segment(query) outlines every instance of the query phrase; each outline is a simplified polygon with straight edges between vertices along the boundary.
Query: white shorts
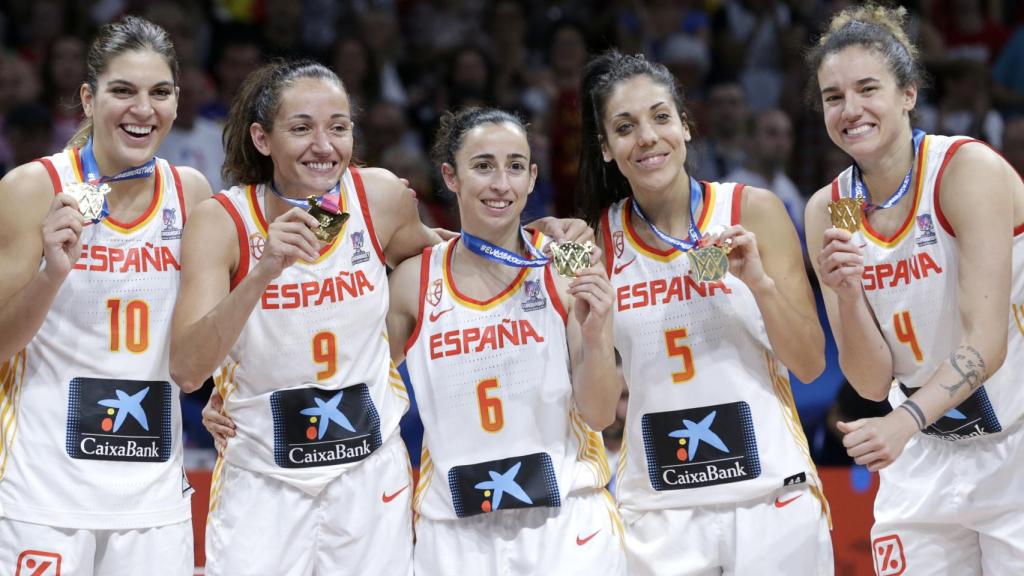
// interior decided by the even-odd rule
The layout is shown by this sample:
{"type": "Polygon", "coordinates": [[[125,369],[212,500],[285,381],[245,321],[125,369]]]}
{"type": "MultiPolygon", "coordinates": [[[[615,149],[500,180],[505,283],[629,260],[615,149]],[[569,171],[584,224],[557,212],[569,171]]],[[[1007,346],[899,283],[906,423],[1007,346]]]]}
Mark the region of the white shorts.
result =
{"type": "Polygon", "coordinates": [[[0,518],[0,574],[26,576],[137,576],[141,574],[160,576],[191,576],[194,570],[192,522],[188,521],[152,528],[124,530],[94,530],[60,528],[0,518]]]}
{"type": "Polygon", "coordinates": [[[692,576],[743,575],[831,576],[834,572],[834,561],[828,521],[820,502],[806,485],[779,490],[763,498],[742,503],[663,510],[639,511],[622,511],[626,534],[626,547],[630,576],[692,576]]]}
{"type": "Polygon", "coordinates": [[[951,442],[920,434],[915,435],[895,462],[882,470],[874,508],[875,522],[871,533],[876,574],[883,576],[910,574],[915,576],[946,575],[966,576],[1024,574],[1024,422],[1018,422],[1001,434],[951,442]]]}
{"type": "Polygon", "coordinates": [[[452,520],[433,520],[420,517],[416,524],[415,571],[417,576],[446,576],[459,574],[477,576],[525,576],[555,574],[599,574],[603,576],[624,576],[626,572],[621,525],[614,502],[604,489],[566,497],[559,508],[533,508],[509,510],[452,520]]]}
{"type": "Polygon", "coordinates": [[[225,463],[220,473],[218,500],[212,500],[206,533],[206,575],[211,576],[300,576],[346,574],[365,576],[410,576],[412,572],[412,527],[411,496],[413,491],[408,454],[400,436],[396,432],[372,455],[328,484],[318,495],[314,496],[284,482],[225,463]]]}

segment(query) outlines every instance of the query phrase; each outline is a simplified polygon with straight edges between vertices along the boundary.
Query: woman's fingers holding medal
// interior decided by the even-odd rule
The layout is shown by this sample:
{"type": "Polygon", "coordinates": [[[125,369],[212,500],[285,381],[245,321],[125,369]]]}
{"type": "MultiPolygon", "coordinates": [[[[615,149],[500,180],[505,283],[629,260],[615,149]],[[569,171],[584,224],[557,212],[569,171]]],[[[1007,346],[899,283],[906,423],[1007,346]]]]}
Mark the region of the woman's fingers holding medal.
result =
{"type": "Polygon", "coordinates": [[[319,222],[303,209],[295,207],[290,209],[272,222],[268,229],[268,237],[261,264],[265,262],[279,264],[280,268],[276,273],[291,265],[297,260],[315,261],[318,257],[321,244],[314,234],[313,229],[319,227],[319,222]]]}
{"type": "Polygon", "coordinates": [[[43,252],[48,271],[53,265],[58,273],[67,274],[80,255],[81,234],[84,224],[84,219],[79,211],[77,202],[69,195],[63,193],[55,195],[49,210],[42,223],[43,252]]]}
{"type": "Polygon", "coordinates": [[[850,233],[844,230],[836,228],[832,228],[825,231],[823,240],[824,245],[817,259],[822,283],[832,289],[841,297],[859,297],[860,289],[860,278],[863,272],[863,257],[862,246],[855,244],[850,233]]]}
{"type": "Polygon", "coordinates": [[[613,290],[605,271],[599,266],[590,266],[590,267],[579,270],[569,286],[569,293],[577,300],[574,305],[576,317],[586,333],[588,327],[592,326],[596,330],[600,330],[604,321],[609,318],[613,301],[613,290]]]}
{"type": "Polygon", "coordinates": [[[748,284],[764,274],[757,245],[756,235],[739,224],[722,229],[717,233],[707,236],[708,240],[701,244],[718,246],[726,249],[729,265],[729,271],[742,281],[748,284]]]}

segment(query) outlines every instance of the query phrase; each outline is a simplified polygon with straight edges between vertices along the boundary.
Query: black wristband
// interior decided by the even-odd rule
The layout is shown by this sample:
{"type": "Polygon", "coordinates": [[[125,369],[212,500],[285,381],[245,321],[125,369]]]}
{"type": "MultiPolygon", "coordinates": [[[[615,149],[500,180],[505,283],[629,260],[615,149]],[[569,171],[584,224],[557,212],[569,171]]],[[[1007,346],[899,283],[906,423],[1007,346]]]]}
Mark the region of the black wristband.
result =
{"type": "Polygon", "coordinates": [[[908,399],[900,405],[900,408],[904,408],[914,419],[918,426],[919,430],[924,430],[927,426],[927,422],[922,409],[913,401],[908,399]]]}

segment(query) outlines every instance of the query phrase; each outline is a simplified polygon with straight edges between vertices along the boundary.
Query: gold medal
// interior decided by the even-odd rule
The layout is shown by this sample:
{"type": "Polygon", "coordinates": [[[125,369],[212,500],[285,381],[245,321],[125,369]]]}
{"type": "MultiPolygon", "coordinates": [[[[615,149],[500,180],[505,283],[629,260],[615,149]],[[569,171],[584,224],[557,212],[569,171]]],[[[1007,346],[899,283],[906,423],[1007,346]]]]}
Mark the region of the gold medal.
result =
{"type": "Polygon", "coordinates": [[[96,185],[85,182],[76,182],[64,186],[63,192],[74,198],[78,204],[81,213],[85,218],[95,222],[99,220],[103,209],[106,194],[110,192],[110,187],[106,184],[96,185]]]}
{"type": "Polygon", "coordinates": [[[861,202],[854,198],[841,198],[838,200],[829,202],[828,206],[828,210],[833,227],[846,230],[851,233],[855,233],[860,229],[862,216],[861,202]]]}
{"type": "Polygon", "coordinates": [[[690,260],[689,274],[696,282],[711,282],[718,281],[724,278],[729,269],[728,254],[731,248],[729,245],[721,246],[713,244],[685,252],[690,260]]]}
{"type": "Polygon", "coordinates": [[[567,241],[560,244],[555,242],[550,243],[552,258],[556,271],[560,276],[570,279],[575,278],[580,270],[591,267],[591,254],[595,245],[589,241],[583,244],[572,241],[567,241]]]}
{"type": "Polygon", "coordinates": [[[318,227],[313,230],[314,235],[321,241],[329,244],[337,237],[350,215],[346,212],[331,212],[321,208],[317,200],[316,196],[309,196],[307,200],[311,207],[309,212],[319,223],[318,227]]]}

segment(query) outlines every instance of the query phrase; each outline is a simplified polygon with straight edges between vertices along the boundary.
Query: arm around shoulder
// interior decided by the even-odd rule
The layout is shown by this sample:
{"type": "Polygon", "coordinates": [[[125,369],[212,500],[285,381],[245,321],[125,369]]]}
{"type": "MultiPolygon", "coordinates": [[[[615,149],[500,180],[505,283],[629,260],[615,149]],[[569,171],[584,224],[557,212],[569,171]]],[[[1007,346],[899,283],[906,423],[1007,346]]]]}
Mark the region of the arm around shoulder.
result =
{"type": "Polygon", "coordinates": [[[389,276],[389,288],[390,300],[387,318],[387,326],[392,359],[397,365],[404,360],[406,344],[413,335],[418,318],[420,302],[420,275],[424,256],[422,254],[407,259],[398,265],[389,276]]]}
{"type": "Polygon", "coordinates": [[[199,205],[204,200],[210,197],[213,193],[210,185],[206,177],[200,172],[193,168],[185,166],[176,166],[181,180],[182,189],[186,204],[185,208],[188,214],[199,205]]]}
{"type": "Polygon", "coordinates": [[[389,171],[377,168],[364,168],[359,171],[366,190],[366,198],[376,234],[389,265],[395,267],[404,260],[422,252],[424,248],[440,242],[440,237],[420,221],[416,200],[401,181],[389,171]]]}

